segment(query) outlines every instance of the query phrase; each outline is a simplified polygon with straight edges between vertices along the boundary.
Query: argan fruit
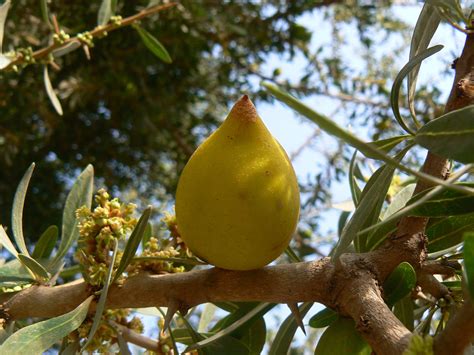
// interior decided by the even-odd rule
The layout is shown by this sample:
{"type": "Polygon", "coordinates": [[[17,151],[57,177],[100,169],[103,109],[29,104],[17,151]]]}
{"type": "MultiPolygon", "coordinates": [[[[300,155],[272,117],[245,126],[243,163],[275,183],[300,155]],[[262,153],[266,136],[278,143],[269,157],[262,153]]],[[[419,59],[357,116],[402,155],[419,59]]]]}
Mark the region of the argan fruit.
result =
{"type": "Polygon", "coordinates": [[[284,150],[264,125],[250,99],[245,95],[234,106],[223,124],[205,140],[193,154],[182,172],[178,185],[176,196],[176,214],[178,229],[183,240],[194,254],[217,267],[233,270],[249,270],[263,267],[278,257],[288,245],[296,226],[299,214],[299,190],[294,170],[284,150]]]}

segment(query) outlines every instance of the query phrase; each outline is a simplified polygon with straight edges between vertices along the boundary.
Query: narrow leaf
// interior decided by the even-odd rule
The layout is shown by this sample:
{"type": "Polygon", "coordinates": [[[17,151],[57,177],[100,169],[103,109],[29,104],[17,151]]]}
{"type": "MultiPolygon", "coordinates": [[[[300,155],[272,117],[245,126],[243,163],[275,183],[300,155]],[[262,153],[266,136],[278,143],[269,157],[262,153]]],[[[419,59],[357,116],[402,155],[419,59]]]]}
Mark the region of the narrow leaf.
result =
{"type": "Polygon", "coordinates": [[[56,58],[63,56],[79,48],[81,48],[81,42],[77,41],[70,41],[63,45],[63,46],[56,49],[52,52],[52,55],[56,58]]]}
{"type": "Polygon", "coordinates": [[[32,272],[38,282],[43,283],[48,280],[49,280],[50,276],[46,269],[39,263],[34,259],[26,255],[20,253],[19,255],[18,253],[18,258],[23,265],[29,270],[32,272]]]}
{"type": "Polygon", "coordinates": [[[311,318],[308,325],[314,328],[324,328],[330,325],[336,320],[337,320],[339,316],[338,313],[329,308],[324,308],[324,309],[317,313],[311,318]]]}
{"type": "Polygon", "coordinates": [[[171,63],[172,59],[164,46],[153,36],[148,32],[139,26],[134,26],[141,38],[146,47],[156,56],[164,62],[167,63],[171,63]]]}
{"type": "Polygon", "coordinates": [[[97,21],[98,26],[102,26],[108,23],[110,19],[113,15],[112,8],[112,0],[102,0],[101,6],[100,6],[98,14],[98,23],[97,21]]]}
{"type": "Polygon", "coordinates": [[[410,295],[409,294],[394,304],[394,313],[397,318],[406,326],[408,330],[413,331],[414,329],[414,317],[413,313],[414,309],[413,302],[410,295]]]}
{"type": "Polygon", "coordinates": [[[429,122],[418,131],[415,138],[416,143],[431,151],[443,157],[456,160],[463,163],[474,163],[474,137],[473,116],[474,118],[474,105],[472,105],[458,110],[452,111],[436,119],[429,122]]]}
{"type": "Polygon", "coordinates": [[[57,226],[51,225],[43,232],[35,246],[32,256],[36,260],[49,258],[56,244],[58,237],[58,230],[57,226]]]}
{"type": "Polygon", "coordinates": [[[0,353],[5,354],[28,355],[41,353],[48,349],[61,339],[79,327],[85,319],[91,301],[94,297],[90,296],[75,309],[70,312],[58,317],[36,323],[21,329],[8,338],[0,348],[0,353]]]}
{"type": "MultiPolygon", "coordinates": [[[[290,346],[293,339],[298,326],[293,314],[290,314],[283,322],[278,331],[272,343],[269,351],[269,355],[287,354],[290,349],[290,346]]],[[[313,302],[307,302],[302,304],[299,308],[302,319],[314,304],[313,302]]]]}
{"type": "Polygon", "coordinates": [[[114,249],[110,263],[107,273],[104,285],[101,291],[100,297],[98,302],[90,331],[88,335],[86,343],[83,345],[80,352],[82,353],[92,341],[96,332],[100,325],[102,320],[102,316],[104,311],[107,298],[108,291],[111,284],[112,276],[116,258],[118,250],[118,243],[119,242],[115,241],[114,249]]]}
{"type": "MultiPolygon", "coordinates": [[[[412,139],[412,136],[408,135],[403,135],[399,136],[396,136],[389,138],[372,142],[368,143],[369,144],[375,147],[375,148],[388,154],[391,150],[404,141],[412,139]]],[[[378,159],[380,158],[374,155],[369,152],[365,152],[364,154],[368,154],[365,156],[372,159],[378,159]]]]}
{"type": "Polygon", "coordinates": [[[464,246],[463,250],[464,260],[464,269],[466,278],[466,282],[468,290],[472,300],[474,300],[474,232],[468,232],[464,234],[464,246]]]}
{"type": "Polygon", "coordinates": [[[0,225],[0,244],[6,249],[14,256],[16,257],[18,256],[18,252],[17,251],[10,239],[6,233],[2,225],[0,225]]]}
{"type": "MultiPolygon", "coordinates": [[[[378,218],[384,200],[390,185],[393,175],[395,169],[391,166],[385,165],[378,170],[371,178],[364,189],[358,207],[344,228],[335,250],[334,249],[333,258],[337,258],[342,254],[355,238],[358,232],[372,222],[376,218],[378,218]]],[[[365,251],[365,238],[359,236],[357,239],[358,251],[365,251]]],[[[408,147],[397,155],[396,159],[400,161],[408,150],[408,147]]]]}
{"type": "Polygon", "coordinates": [[[48,0],[40,0],[40,4],[41,12],[43,19],[48,26],[49,28],[53,28],[49,15],[48,4],[48,0]]]}
{"type": "Polygon", "coordinates": [[[28,187],[35,165],[36,164],[32,163],[24,175],[19,184],[16,191],[13,203],[12,214],[12,228],[14,237],[17,245],[20,251],[24,254],[29,255],[29,253],[25,243],[23,232],[23,213],[24,205],[26,194],[28,187]]]}
{"type": "Polygon", "coordinates": [[[260,317],[255,321],[254,321],[252,325],[245,331],[243,336],[238,339],[248,347],[248,355],[256,355],[261,354],[266,342],[266,338],[267,330],[264,318],[260,317]]]}
{"type": "Polygon", "coordinates": [[[51,265],[51,269],[54,270],[61,264],[63,259],[71,247],[77,240],[79,235],[79,231],[77,226],[78,222],[76,216],[76,210],[82,206],[91,207],[93,190],[93,183],[94,171],[92,165],[88,165],[75,181],[66,199],[62,220],[62,231],[60,244],[57,252],[51,265]]]}
{"type": "Polygon", "coordinates": [[[118,267],[115,274],[113,281],[114,282],[118,279],[125,270],[132,260],[137,250],[143,235],[147,226],[148,220],[150,216],[152,211],[152,207],[148,206],[143,213],[136,225],[128,240],[126,245],[118,267]]]}
{"type": "Polygon", "coordinates": [[[426,231],[426,234],[428,238],[428,249],[429,253],[447,249],[456,245],[462,242],[464,233],[468,231],[474,231],[474,213],[457,216],[453,216],[442,219],[429,226],[426,231]]]}
{"type": "Polygon", "coordinates": [[[385,281],[383,286],[385,294],[386,303],[391,307],[397,302],[409,294],[416,285],[416,273],[412,266],[408,262],[403,262],[398,265],[385,281]]]}
{"type": "Polygon", "coordinates": [[[370,348],[363,338],[359,334],[356,330],[354,321],[352,319],[340,317],[335,321],[325,330],[320,339],[315,350],[315,355],[345,355],[349,354],[354,355],[369,355],[371,352],[370,348]]]}
{"type": "Polygon", "coordinates": [[[58,114],[62,116],[63,112],[61,104],[52,86],[52,84],[49,77],[48,68],[46,64],[44,67],[44,71],[43,75],[45,87],[48,96],[54,108],[58,114]]]}
{"type": "Polygon", "coordinates": [[[208,338],[198,342],[192,345],[185,350],[188,351],[194,350],[208,346],[223,337],[230,334],[250,320],[257,316],[261,315],[265,313],[269,310],[275,306],[273,304],[265,303],[261,303],[251,310],[248,313],[232,324],[224,329],[216,333],[208,338]]]}
{"type": "Polygon", "coordinates": [[[133,257],[131,261],[131,262],[150,261],[163,261],[173,263],[179,263],[187,265],[208,265],[207,263],[199,261],[198,259],[192,258],[169,257],[152,256],[142,256],[138,257],[133,257]]]}
{"type": "Polygon", "coordinates": [[[316,112],[299,100],[278,88],[278,87],[270,83],[265,82],[261,84],[273,95],[279,100],[283,102],[318,125],[324,131],[340,139],[354,147],[360,151],[365,155],[369,153],[388,164],[434,185],[439,185],[468,194],[474,194],[474,190],[465,188],[451,184],[445,180],[439,179],[425,173],[411,169],[398,162],[380,150],[371,145],[364,142],[349,132],[339,126],[329,118],[316,112]]]}
{"type": "Polygon", "coordinates": [[[6,0],[0,7],[0,53],[3,53],[3,45],[4,31],[6,19],[9,9],[11,2],[10,0],[6,0]]]}
{"type": "Polygon", "coordinates": [[[149,222],[148,222],[142,237],[142,248],[145,249],[147,244],[152,236],[153,236],[153,227],[151,223],[149,222]]]}
{"type": "Polygon", "coordinates": [[[441,45],[437,45],[425,50],[421,51],[416,55],[410,59],[408,63],[403,67],[397,75],[395,79],[392,87],[390,100],[393,112],[397,121],[404,130],[410,134],[415,135],[414,131],[406,125],[400,113],[399,106],[399,97],[400,91],[403,81],[408,74],[418,66],[418,68],[423,60],[436,53],[440,51],[444,47],[441,45]]]}
{"type": "Polygon", "coordinates": [[[355,175],[357,164],[356,162],[357,150],[355,150],[351,159],[349,167],[349,172],[348,176],[349,180],[349,184],[351,193],[352,200],[355,206],[357,207],[360,201],[361,195],[361,190],[357,183],[357,181],[355,175]]]}
{"type": "MultiPolygon", "coordinates": [[[[419,16],[412,36],[409,59],[411,59],[423,51],[427,49],[430,42],[439,25],[441,18],[435,7],[427,3],[425,3],[419,16]]],[[[408,75],[407,79],[408,87],[408,105],[413,118],[416,120],[416,116],[414,104],[414,100],[416,88],[417,79],[421,64],[422,63],[416,65],[408,75]]]]}
{"type": "Polygon", "coordinates": [[[201,314],[201,315],[198,326],[198,331],[199,333],[204,332],[207,328],[209,324],[213,319],[217,308],[217,306],[212,303],[206,303],[206,304],[201,314]]]}

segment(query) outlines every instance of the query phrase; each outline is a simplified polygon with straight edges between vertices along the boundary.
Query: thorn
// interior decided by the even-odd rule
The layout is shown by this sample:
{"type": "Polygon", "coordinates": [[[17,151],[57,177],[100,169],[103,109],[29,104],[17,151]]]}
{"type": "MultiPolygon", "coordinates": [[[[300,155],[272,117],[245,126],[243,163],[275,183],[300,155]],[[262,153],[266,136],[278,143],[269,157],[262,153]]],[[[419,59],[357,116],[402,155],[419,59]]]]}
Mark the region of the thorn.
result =
{"type": "Polygon", "coordinates": [[[297,324],[301,329],[306,336],[306,333],[302,319],[297,303],[287,303],[288,306],[290,310],[294,317],[297,324]]]}
{"type": "Polygon", "coordinates": [[[164,324],[163,331],[167,330],[169,327],[172,319],[178,309],[178,303],[176,300],[172,300],[168,306],[166,314],[164,320],[164,324]]]}
{"type": "Polygon", "coordinates": [[[53,15],[52,18],[53,25],[54,27],[55,33],[59,35],[60,34],[60,30],[59,25],[57,19],[55,15],[53,15]]]}
{"type": "Polygon", "coordinates": [[[90,60],[91,58],[89,47],[87,45],[83,45],[82,47],[87,59],[90,60]]]}

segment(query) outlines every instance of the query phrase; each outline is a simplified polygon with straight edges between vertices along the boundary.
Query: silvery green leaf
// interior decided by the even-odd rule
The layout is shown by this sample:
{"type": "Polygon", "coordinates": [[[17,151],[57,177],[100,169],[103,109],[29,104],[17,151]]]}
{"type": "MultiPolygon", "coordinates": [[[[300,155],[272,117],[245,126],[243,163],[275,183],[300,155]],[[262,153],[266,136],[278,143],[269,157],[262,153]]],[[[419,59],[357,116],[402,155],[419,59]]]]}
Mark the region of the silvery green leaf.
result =
{"type": "Polygon", "coordinates": [[[62,116],[63,112],[61,104],[53,88],[49,77],[48,70],[47,66],[45,64],[44,69],[44,82],[46,91],[49,98],[53,106],[58,114],[62,116]]]}
{"type": "Polygon", "coordinates": [[[52,55],[56,58],[63,56],[81,47],[81,43],[78,41],[72,41],[67,43],[61,47],[57,49],[52,52],[52,55]]]}

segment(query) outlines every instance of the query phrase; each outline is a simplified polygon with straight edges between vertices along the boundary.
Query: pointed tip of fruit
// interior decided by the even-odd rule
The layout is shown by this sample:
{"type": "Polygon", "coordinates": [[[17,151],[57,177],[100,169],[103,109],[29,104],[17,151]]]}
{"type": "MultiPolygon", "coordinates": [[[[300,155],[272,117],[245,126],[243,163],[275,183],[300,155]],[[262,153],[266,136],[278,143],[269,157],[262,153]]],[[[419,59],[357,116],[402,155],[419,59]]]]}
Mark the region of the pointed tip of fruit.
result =
{"type": "Polygon", "coordinates": [[[229,114],[230,117],[234,117],[240,120],[251,122],[255,122],[258,118],[258,115],[255,107],[250,99],[247,95],[243,95],[234,105],[231,110],[229,114]]]}

